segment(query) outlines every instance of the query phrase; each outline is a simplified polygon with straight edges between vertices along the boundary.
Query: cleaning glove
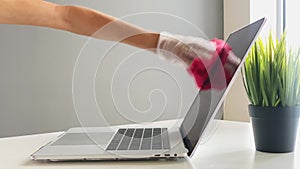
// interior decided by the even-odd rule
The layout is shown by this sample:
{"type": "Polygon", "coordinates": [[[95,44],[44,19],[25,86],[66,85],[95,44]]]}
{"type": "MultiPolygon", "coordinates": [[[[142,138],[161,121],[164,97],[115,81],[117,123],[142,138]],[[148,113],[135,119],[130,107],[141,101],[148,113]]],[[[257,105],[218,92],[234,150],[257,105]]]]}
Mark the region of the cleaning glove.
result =
{"type": "Polygon", "coordinates": [[[209,41],[202,38],[189,36],[185,36],[163,32],[161,32],[157,47],[157,53],[161,58],[180,65],[186,67],[189,74],[193,76],[197,86],[200,89],[207,90],[213,88],[218,89],[222,89],[227,86],[234,73],[236,68],[241,61],[236,57],[232,51],[231,47],[223,41],[218,39],[214,39],[209,41]]]}

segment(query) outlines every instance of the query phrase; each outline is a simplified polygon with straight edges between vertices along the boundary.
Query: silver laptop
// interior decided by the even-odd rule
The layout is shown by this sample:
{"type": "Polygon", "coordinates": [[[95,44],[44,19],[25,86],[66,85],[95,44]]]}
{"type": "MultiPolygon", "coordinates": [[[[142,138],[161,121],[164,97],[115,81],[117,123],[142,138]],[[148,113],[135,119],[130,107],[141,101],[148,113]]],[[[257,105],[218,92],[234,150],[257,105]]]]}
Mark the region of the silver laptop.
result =
{"type": "MultiPolygon", "coordinates": [[[[41,148],[31,155],[33,160],[48,160],[53,161],[76,160],[109,160],[128,159],[175,158],[188,156],[192,156],[200,142],[205,132],[207,131],[207,127],[212,121],[216,115],[226,95],[245,59],[249,49],[258,35],[266,19],[263,18],[236,31],[229,36],[226,43],[230,45],[239,63],[235,68],[230,83],[222,88],[205,90],[200,90],[186,115],[179,126],[170,128],[161,126],[145,125],[139,125],[135,124],[134,127],[123,128],[111,127],[72,128],[41,148]]],[[[210,79],[207,82],[219,81],[220,79],[210,79]]],[[[213,76],[219,78],[220,76],[213,76]]],[[[226,81],[225,79],[220,81],[226,81]]]]}

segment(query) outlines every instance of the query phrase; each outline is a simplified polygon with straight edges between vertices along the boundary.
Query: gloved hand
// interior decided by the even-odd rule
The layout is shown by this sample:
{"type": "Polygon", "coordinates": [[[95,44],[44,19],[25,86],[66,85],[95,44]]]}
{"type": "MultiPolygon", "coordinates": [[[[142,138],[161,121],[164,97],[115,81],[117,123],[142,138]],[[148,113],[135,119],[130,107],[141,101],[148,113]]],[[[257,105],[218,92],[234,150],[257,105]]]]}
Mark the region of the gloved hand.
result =
{"type": "Polygon", "coordinates": [[[205,58],[209,59],[214,54],[216,50],[216,47],[214,43],[204,39],[197,37],[188,36],[184,36],[176,34],[172,34],[167,32],[162,32],[160,35],[159,40],[157,46],[157,52],[159,56],[163,59],[183,66],[188,67],[196,57],[205,58]]]}
{"type": "Polygon", "coordinates": [[[187,71],[193,76],[197,85],[199,89],[207,90],[211,88],[221,89],[225,87],[229,82],[236,68],[240,62],[239,58],[235,56],[231,50],[231,47],[223,41],[218,39],[214,39],[210,41],[198,37],[194,37],[178,35],[162,32],[160,36],[158,43],[157,50],[158,54],[164,59],[187,67],[187,71]],[[210,79],[213,79],[213,84],[210,83],[210,79]]]}

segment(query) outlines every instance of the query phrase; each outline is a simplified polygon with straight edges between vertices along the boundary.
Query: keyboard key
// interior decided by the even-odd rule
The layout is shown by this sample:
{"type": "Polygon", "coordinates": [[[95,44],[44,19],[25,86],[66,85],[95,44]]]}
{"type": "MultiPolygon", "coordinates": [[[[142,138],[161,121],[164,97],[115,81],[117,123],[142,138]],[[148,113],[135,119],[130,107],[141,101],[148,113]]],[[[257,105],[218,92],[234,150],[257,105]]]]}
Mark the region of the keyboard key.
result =
{"type": "Polygon", "coordinates": [[[127,129],[127,132],[126,130],[125,135],[122,140],[118,148],[118,150],[127,150],[131,141],[133,134],[135,130],[136,129],[127,129]]]}
{"type": "Polygon", "coordinates": [[[126,130],[127,129],[119,129],[110,143],[106,150],[116,150],[120,142],[123,137],[126,130]]]}
{"type": "Polygon", "coordinates": [[[154,128],[153,130],[152,145],[152,149],[154,150],[158,150],[162,149],[162,139],[161,132],[161,128],[154,128]]]}
{"type": "Polygon", "coordinates": [[[163,145],[163,149],[170,149],[170,145],[169,140],[167,128],[162,128],[162,137],[163,145]]]}
{"type": "Polygon", "coordinates": [[[150,150],[151,148],[151,143],[152,137],[151,139],[152,135],[152,129],[150,128],[146,128],[144,132],[143,138],[142,141],[141,148],[139,149],[144,150],[150,150]]]}
{"type": "Polygon", "coordinates": [[[133,137],[131,144],[129,148],[129,150],[139,150],[140,148],[141,139],[143,134],[144,129],[136,129],[136,130],[133,137]]]}

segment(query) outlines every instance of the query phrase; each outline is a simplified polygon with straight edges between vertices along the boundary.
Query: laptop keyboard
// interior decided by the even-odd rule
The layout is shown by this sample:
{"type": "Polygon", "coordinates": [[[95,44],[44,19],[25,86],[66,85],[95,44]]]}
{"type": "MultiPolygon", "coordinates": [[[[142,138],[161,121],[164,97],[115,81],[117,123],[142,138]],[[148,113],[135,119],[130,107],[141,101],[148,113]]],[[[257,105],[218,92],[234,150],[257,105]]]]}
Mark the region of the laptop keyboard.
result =
{"type": "Polygon", "coordinates": [[[170,149],[169,139],[168,135],[167,128],[130,128],[126,129],[124,128],[120,128],[116,133],[110,143],[106,149],[111,151],[114,150],[155,150],[170,149]]]}

